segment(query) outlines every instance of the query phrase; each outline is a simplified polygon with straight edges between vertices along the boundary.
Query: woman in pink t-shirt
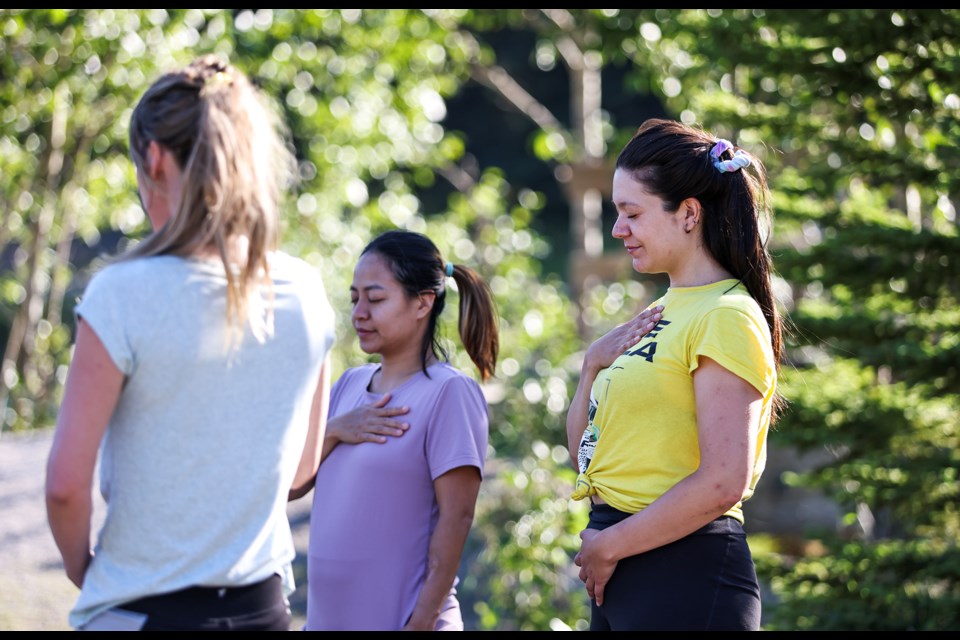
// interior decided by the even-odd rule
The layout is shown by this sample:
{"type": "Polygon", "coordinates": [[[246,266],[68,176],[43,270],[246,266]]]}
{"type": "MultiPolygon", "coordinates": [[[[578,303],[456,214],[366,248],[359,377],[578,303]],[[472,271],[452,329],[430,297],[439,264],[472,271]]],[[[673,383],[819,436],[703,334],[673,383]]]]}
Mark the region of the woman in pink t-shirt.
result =
{"type": "Polygon", "coordinates": [[[483,475],[489,425],[487,405],[477,381],[450,365],[437,336],[438,319],[444,308],[449,280],[453,278],[460,296],[459,334],[483,382],[493,374],[498,353],[498,331],[495,305],[489,287],[472,269],[444,261],[434,243],[423,234],[392,230],[374,239],[364,250],[356,266],[351,290],[352,322],[364,353],[379,355],[379,362],[348,369],[332,388],[328,426],[315,485],[308,556],[308,594],[306,630],[463,630],[463,623],[456,595],[457,573],[483,475]]]}

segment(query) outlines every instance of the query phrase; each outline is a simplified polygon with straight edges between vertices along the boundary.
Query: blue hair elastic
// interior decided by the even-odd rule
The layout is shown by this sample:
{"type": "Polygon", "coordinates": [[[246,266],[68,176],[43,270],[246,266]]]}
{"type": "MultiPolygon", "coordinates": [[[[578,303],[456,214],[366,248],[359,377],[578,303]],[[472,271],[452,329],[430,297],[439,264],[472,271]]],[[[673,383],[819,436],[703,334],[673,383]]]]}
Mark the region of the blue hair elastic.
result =
{"type": "Polygon", "coordinates": [[[720,173],[737,171],[751,164],[751,158],[742,150],[735,150],[733,145],[728,141],[724,139],[719,139],[710,152],[710,155],[713,159],[713,165],[720,173]],[[733,159],[728,160],[721,160],[719,159],[727,150],[734,150],[733,159]]]}
{"type": "Polygon", "coordinates": [[[448,277],[452,277],[454,272],[454,264],[450,262],[446,262],[445,265],[445,272],[448,277]]]}

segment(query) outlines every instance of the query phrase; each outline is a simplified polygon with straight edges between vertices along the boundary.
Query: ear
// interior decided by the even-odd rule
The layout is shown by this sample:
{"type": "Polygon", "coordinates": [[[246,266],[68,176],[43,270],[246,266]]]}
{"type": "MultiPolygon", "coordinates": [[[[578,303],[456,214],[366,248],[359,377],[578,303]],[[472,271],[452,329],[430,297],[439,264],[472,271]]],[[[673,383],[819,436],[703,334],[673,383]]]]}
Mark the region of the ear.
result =
{"type": "Polygon", "coordinates": [[[681,217],[681,225],[686,233],[691,233],[702,220],[702,206],[698,199],[694,198],[687,198],[681,202],[679,210],[681,217]]]}
{"type": "Polygon", "coordinates": [[[164,149],[157,141],[151,140],[148,144],[145,156],[145,169],[150,179],[156,182],[163,171],[163,163],[164,149]]]}
{"type": "Polygon", "coordinates": [[[430,290],[426,290],[418,293],[417,312],[417,319],[421,319],[427,317],[431,314],[436,298],[435,292],[430,290]]]}

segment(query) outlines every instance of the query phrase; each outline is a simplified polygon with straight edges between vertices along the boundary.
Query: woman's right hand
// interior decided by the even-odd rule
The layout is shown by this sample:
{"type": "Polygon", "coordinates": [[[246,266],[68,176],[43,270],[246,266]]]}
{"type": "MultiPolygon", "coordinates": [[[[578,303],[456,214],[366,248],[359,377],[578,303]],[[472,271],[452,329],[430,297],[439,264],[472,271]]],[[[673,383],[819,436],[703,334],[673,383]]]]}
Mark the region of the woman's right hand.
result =
{"type": "Polygon", "coordinates": [[[346,413],[328,420],[328,433],[340,442],[351,443],[373,442],[382,443],[387,441],[387,436],[401,436],[409,427],[408,422],[392,419],[396,416],[403,415],[409,412],[409,407],[385,407],[391,397],[387,392],[376,402],[360,406],[346,413]]]}
{"type": "Polygon", "coordinates": [[[580,442],[588,423],[590,389],[600,371],[611,366],[614,361],[653,329],[662,318],[663,304],[646,310],[631,319],[617,326],[596,340],[587,348],[581,368],[581,373],[577,388],[571,401],[566,420],[567,442],[573,468],[579,469],[578,456],[580,442]]]}
{"type": "Polygon", "coordinates": [[[586,351],[584,363],[585,367],[595,371],[607,368],[621,355],[638,342],[641,338],[652,330],[662,317],[663,304],[645,310],[633,318],[617,326],[610,331],[593,342],[586,351]]]}

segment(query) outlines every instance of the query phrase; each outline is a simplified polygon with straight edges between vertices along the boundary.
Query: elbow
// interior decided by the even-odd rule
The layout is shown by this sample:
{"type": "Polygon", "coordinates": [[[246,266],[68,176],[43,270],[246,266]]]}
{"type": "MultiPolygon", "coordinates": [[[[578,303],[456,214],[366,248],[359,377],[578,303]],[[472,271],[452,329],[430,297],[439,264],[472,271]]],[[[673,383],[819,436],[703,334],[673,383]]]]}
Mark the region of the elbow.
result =
{"type": "Polygon", "coordinates": [[[65,461],[52,459],[48,461],[44,490],[46,503],[51,506],[67,506],[92,500],[92,478],[65,461]]]}
{"type": "Polygon", "coordinates": [[[473,523],[475,513],[475,509],[473,505],[462,505],[445,514],[448,521],[458,529],[465,530],[469,530],[473,523]]]}
{"type": "Polygon", "coordinates": [[[735,506],[742,498],[742,494],[727,493],[720,496],[716,503],[716,511],[720,514],[725,513],[735,506]]]}
{"type": "Polygon", "coordinates": [[[314,488],[316,480],[316,467],[311,474],[305,478],[298,473],[288,492],[288,501],[292,501],[300,498],[304,496],[314,488]]]}
{"type": "Polygon", "coordinates": [[[457,513],[453,514],[457,521],[468,528],[471,527],[475,516],[475,510],[473,504],[468,507],[466,505],[463,509],[458,509],[457,513]]]}
{"type": "Polygon", "coordinates": [[[313,481],[308,483],[292,486],[288,492],[288,502],[297,500],[310,492],[314,485],[313,481]]]}
{"type": "Polygon", "coordinates": [[[721,514],[729,510],[742,501],[745,491],[745,485],[734,483],[724,487],[719,487],[715,495],[717,507],[721,514]]]}
{"type": "Polygon", "coordinates": [[[749,486],[749,482],[740,478],[728,477],[718,479],[711,485],[710,499],[716,511],[722,514],[741,502],[749,486]]]}
{"type": "Polygon", "coordinates": [[[90,487],[82,487],[74,483],[64,481],[53,476],[47,481],[45,489],[45,498],[48,508],[64,508],[81,502],[85,494],[89,495],[90,487]]]}
{"type": "Polygon", "coordinates": [[[93,464],[87,466],[79,462],[75,456],[68,456],[63,453],[63,449],[56,441],[46,462],[45,471],[44,493],[47,505],[58,506],[65,506],[73,504],[81,499],[92,500],[93,476],[93,464]]]}

